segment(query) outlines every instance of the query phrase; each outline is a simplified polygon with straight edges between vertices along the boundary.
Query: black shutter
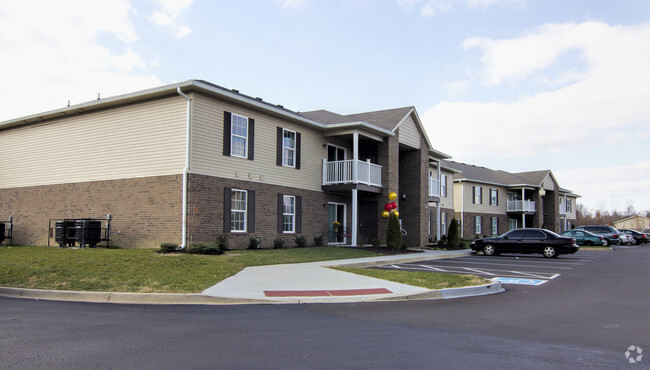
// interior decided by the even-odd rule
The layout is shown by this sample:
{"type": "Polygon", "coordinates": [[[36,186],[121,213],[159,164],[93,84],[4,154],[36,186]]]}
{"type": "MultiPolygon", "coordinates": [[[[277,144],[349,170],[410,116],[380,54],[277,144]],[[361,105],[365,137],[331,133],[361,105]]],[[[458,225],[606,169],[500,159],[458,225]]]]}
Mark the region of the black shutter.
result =
{"type": "Polygon", "coordinates": [[[476,186],[472,186],[472,203],[475,204],[476,204],[476,186]]]}
{"type": "Polygon", "coordinates": [[[283,234],[283,194],[278,194],[277,199],[277,232],[281,234],[282,232],[283,234]]]}
{"type": "Polygon", "coordinates": [[[247,194],[248,192],[247,209],[247,233],[251,233],[255,232],[255,191],[248,190],[247,194]]]}
{"type": "Polygon", "coordinates": [[[498,207],[499,202],[498,189],[495,189],[496,193],[496,204],[498,207]]]}
{"type": "Polygon", "coordinates": [[[254,160],[254,142],[255,124],[255,120],[249,117],[248,122],[248,160],[254,160]]]}
{"type": "Polygon", "coordinates": [[[224,191],[224,215],[223,219],[224,225],[224,232],[228,233],[229,232],[231,231],[231,196],[231,188],[225,188],[224,191]]]}
{"type": "Polygon", "coordinates": [[[295,231],[298,235],[302,233],[302,208],[301,201],[302,197],[300,196],[295,196],[295,231]]]}
{"type": "Polygon", "coordinates": [[[223,155],[228,156],[230,156],[231,152],[231,113],[226,111],[224,111],[224,127],[223,150],[223,155]]]}
{"type": "Polygon", "coordinates": [[[295,156],[296,154],[295,163],[295,167],[296,169],[300,169],[301,159],[301,134],[297,132],[296,135],[296,149],[295,156]]]}
{"type": "Polygon", "coordinates": [[[283,128],[281,127],[277,127],[277,136],[276,143],[277,141],[276,150],[276,165],[278,166],[282,166],[282,162],[283,142],[283,128]]]}

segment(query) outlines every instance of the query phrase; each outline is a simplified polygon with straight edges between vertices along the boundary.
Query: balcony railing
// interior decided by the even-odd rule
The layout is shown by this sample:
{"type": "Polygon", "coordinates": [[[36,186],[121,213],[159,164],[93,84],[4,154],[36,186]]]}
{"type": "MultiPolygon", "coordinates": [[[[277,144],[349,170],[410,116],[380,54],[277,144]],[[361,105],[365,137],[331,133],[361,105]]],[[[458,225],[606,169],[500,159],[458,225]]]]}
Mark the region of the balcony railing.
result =
{"type": "Polygon", "coordinates": [[[513,200],[515,201],[509,200],[507,203],[507,211],[510,212],[535,212],[536,210],[534,201],[526,200],[513,200]]]}
{"type": "Polygon", "coordinates": [[[566,206],[562,204],[560,204],[559,209],[559,214],[562,215],[566,215],[567,213],[566,206]]]}
{"type": "Polygon", "coordinates": [[[439,197],[440,195],[440,183],[438,179],[433,177],[429,177],[429,188],[428,195],[431,197],[439,197]]]}
{"type": "Polygon", "coordinates": [[[349,184],[354,183],[359,183],[381,187],[381,175],[382,167],[373,163],[360,161],[356,161],[356,167],[354,160],[333,161],[329,162],[323,159],[323,185],[349,184]],[[355,176],[356,169],[356,178],[355,176]]]}

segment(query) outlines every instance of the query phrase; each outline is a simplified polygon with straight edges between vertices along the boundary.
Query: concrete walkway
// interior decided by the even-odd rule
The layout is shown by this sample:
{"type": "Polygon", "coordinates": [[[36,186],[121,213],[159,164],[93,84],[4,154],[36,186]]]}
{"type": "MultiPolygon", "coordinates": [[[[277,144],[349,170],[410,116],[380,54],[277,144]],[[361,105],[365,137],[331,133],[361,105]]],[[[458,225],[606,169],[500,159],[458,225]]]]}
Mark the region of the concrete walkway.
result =
{"type": "Polygon", "coordinates": [[[421,253],[317,262],[249,267],[198,294],[120,293],[54,291],[14,288],[0,288],[0,296],[57,300],[115,303],[162,304],[230,304],[356,302],[391,300],[433,299],[452,298],[497,293],[505,291],[498,282],[475,287],[432,290],[344,272],[328,268],[330,266],[363,267],[456,257],[467,255],[472,251],[467,250],[453,251],[439,251],[427,250],[421,253]]]}

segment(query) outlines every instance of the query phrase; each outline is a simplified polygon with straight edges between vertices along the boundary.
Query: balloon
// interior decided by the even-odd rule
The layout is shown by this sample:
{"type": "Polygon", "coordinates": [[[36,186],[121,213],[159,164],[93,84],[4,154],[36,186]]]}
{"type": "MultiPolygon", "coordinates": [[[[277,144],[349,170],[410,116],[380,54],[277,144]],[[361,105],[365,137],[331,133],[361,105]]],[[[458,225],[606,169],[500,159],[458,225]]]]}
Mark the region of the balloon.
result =
{"type": "Polygon", "coordinates": [[[399,218],[399,212],[398,211],[394,211],[394,215],[398,218],[399,218]]]}
{"type": "Polygon", "coordinates": [[[392,205],[389,203],[388,202],[385,206],[385,210],[388,211],[390,211],[392,209],[392,205]]]}
{"type": "Polygon", "coordinates": [[[381,214],[383,218],[387,218],[389,216],[389,212],[385,210],[381,212],[381,214]]]}
{"type": "Polygon", "coordinates": [[[391,200],[395,200],[397,198],[397,194],[394,192],[390,192],[389,195],[389,199],[391,200]]]}
{"type": "Polygon", "coordinates": [[[397,207],[397,206],[396,202],[392,202],[391,204],[391,208],[394,209],[398,208],[397,207]]]}

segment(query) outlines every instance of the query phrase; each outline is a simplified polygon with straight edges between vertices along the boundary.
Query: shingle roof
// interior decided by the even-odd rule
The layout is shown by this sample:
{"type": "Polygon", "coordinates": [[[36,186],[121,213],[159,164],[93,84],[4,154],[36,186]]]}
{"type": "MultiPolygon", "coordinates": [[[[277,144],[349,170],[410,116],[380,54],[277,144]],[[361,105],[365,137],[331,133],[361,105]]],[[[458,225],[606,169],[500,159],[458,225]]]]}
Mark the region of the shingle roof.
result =
{"type": "Polygon", "coordinates": [[[404,107],[399,108],[345,115],[341,115],[324,110],[319,110],[307,112],[301,112],[300,115],[318,122],[326,124],[349,122],[364,121],[387,130],[392,131],[413,108],[414,107],[404,107]]]}
{"type": "Polygon", "coordinates": [[[488,168],[451,161],[443,161],[444,164],[462,172],[454,175],[454,179],[462,179],[508,186],[515,185],[522,185],[539,186],[549,171],[538,171],[518,173],[511,173],[500,170],[493,170],[488,168]],[[540,178],[542,173],[545,175],[540,178]],[[538,177],[541,180],[537,181],[538,177]]]}

